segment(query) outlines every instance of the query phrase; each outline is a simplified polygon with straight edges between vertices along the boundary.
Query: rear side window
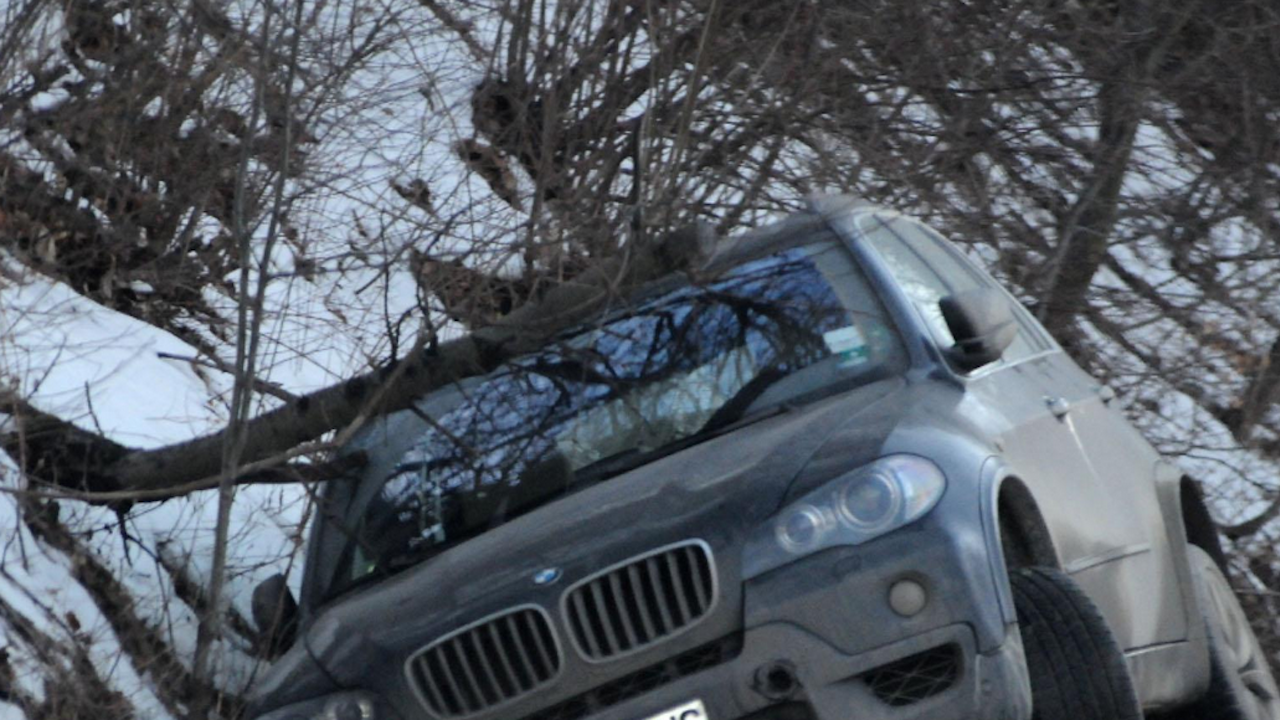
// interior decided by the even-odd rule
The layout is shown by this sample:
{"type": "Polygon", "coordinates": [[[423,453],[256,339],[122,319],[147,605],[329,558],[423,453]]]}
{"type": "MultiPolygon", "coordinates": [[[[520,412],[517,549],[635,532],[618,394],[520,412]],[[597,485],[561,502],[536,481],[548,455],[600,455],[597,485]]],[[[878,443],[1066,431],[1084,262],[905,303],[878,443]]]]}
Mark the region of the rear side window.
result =
{"type": "MultiPolygon", "coordinates": [[[[956,343],[942,315],[939,301],[949,295],[981,287],[996,287],[988,277],[972,265],[933,231],[919,223],[904,217],[884,214],[867,214],[858,219],[858,229],[886,264],[894,278],[914,305],[940,347],[949,348],[956,343]]],[[[1014,302],[1013,313],[1018,325],[1018,333],[1003,357],[1003,362],[1012,362],[1047,350],[1051,347],[1036,330],[1025,310],[1014,302]]]]}

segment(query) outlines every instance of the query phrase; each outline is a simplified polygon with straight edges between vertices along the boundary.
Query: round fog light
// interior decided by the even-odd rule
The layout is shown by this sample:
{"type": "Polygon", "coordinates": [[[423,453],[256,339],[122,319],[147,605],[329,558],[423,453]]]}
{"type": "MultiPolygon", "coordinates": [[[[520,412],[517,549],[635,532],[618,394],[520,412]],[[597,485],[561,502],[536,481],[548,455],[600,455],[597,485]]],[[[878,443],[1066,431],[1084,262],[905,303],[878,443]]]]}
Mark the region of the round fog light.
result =
{"type": "Polygon", "coordinates": [[[928,601],[927,593],[922,585],[912,580],[902,580],[893,584],[889,590],[888,601],[891,609],[897,614],[903,617],[913,617],[924,609],[928,601]]]}
{"type": "Polygon", "coordinates": [[[354,694],[346,694],[333,697],[326,705],[324,717],[334,720],[372,720],[374,713],[373,705],[368,698],[354,694]]]}

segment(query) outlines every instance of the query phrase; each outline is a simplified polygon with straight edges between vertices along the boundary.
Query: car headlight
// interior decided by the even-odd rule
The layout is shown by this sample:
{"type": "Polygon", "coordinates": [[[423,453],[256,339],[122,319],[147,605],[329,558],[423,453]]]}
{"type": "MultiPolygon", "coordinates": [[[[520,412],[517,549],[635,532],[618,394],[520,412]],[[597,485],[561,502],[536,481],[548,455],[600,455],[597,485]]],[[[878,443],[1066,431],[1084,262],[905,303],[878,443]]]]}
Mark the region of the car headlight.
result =
{"type": "Polygon", "coordinates": [[[765,526],[757,530],[749,540],[744,553],[744,577],[749,579],[818,551],[835,546],[860,544],[917,520],[931,510],[942,496],[946,485],[945,476],[935,464],[921,457],[901,454],[885,457],[833,480],[784,508],[765,526]]]}
{"type": "Polygon", "coordinates": [[[289,705],[260,716],[256,720],[378,720],[378,715],[374,696],[368,692],[352,691],[332,694],[306,701],[289,705]]]}

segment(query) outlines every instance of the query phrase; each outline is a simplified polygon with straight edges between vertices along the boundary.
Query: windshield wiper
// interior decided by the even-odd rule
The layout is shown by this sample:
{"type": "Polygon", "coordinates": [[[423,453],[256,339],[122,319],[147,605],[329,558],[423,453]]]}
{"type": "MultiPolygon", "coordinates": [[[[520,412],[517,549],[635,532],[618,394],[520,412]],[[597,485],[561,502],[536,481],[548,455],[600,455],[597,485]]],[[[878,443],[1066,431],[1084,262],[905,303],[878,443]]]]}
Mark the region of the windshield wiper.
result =
{"type": "Polygon", "coordinates": [[[402,550],[378,559],[375,565],[367,572],[357,577],[341,582],[334,582],[326,596],[326,600],[351,591],[374,581],[388,578],[416,565],[432,555],[431,548],[422,547],[402,550]]]}
{"type": "Polygon", "coordinates": [[[632,447],[596,460],[578,469],[575,473],[575,482],[592,481],[612,476],[636,467],[635,459],[640,456],[649,454],[636,447],[632,447]]]}
{"type": "MultiPolygon", "coordinates": [[[[782,379],[814,371],[827,362],[832,362],[834,358],[828,359],[793,372],[782,371],[775,365],[768,366],[741,388],[717,410],[697,433],[701,434],[722,429],[754,414],[756,404],[766,391],[782,379]]],[[[786,398],[774,406],[792,407],[804,405],[814,401],[889,377],[891,373],[888,367],[878,362],[854,373],[826,380],[807,389],[793,388],[786,398]]]]}
{"type": "Polygon", "coordinates": [[[755,376],[742,387],[719,408],[713,414],[695,434],[695,436],[713,432],[736,422],[744,417],[755,402],[769,387],[790,374],[775,365],[770,365],[755,376]]]}
{"type": "Polygon", "coordinates": [[[668,444],[648,451],[632,448],[606,457],[582,468],[576,474],[576,482],[582,485],[593,483],[621,474],[724,434],[755,423],[778,414],[788,409],[790,404],[782,403],[771,406],[768,410],[729,420],[714,427],[710,427],[710,422],[697,432],[668,444]]]}
{"type": "Polygon", "coordinates": [[[769,411],[749,414],[752,405],[768,388],[790,374],[771,364],[750,380],[727,401],[694,433],[663,446],[648,451],[632,448],[607,456],[579,469],[576,473],[576,481],[590,483],[618,475],[728,432],[778,414],[789,407],[786,403],[774,405],[769,411]]]}

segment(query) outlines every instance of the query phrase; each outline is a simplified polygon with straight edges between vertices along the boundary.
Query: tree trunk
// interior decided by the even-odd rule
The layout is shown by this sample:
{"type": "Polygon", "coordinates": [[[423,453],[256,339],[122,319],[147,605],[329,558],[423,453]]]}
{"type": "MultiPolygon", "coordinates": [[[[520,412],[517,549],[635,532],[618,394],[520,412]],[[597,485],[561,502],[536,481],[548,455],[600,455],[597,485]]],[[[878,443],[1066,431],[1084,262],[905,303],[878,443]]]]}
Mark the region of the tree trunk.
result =
{"type": "Polygon", "coordinates": [[[1128,171],[1135,135],[1142,116],[1142,94],[1137,85],[1121,79],[1103,82],[1098,99],[1100,128],[1094,151],[1093,173],[1076,201],[1059,221],[1059,241],[1049,269],[1049,280],[1037,316],[1070,353],[1079,350],[1075,319],[1082,312],[1093,277],[1107,259],[1109,242],[1116,222],[1123,184],[1128,171]]]}
{"type": "MultiPolygon", "coordinates": [[[[313,393],[247,421],[240,474],[260,472],[294,457],[299,446],[335,430],[348,430],[339,434],[339,443],[370,416],[404,409],[423,396],[450,383],[489,372],[507,360],[538,348],[558,332],[586,321],[607,302],[625,295],[642,284],[685,267],[696,267],[708,256],[713,240],[702,225],[691,231],[675,231],[658,243],[637,245],[549,291],[540,301],[524,305],[490,326],[446,343],[423,343],[398,362],[313,393]]],[[[226,430],[153,450],[132,451],[22,404],[16,429],[0,436],[0,445],[20,457],[18,450],[29,435],[40,435],[45,467],[28,467],[29,474],[55,486],[83,492],[83,499],[104,502],[134,499],[155,500],[217,486],[226,430]],[[78,453],[57,452],[67,446],[88,448],[78,453]]],[[[786,223],[771,232],[788,232],[786,223]]]]}

